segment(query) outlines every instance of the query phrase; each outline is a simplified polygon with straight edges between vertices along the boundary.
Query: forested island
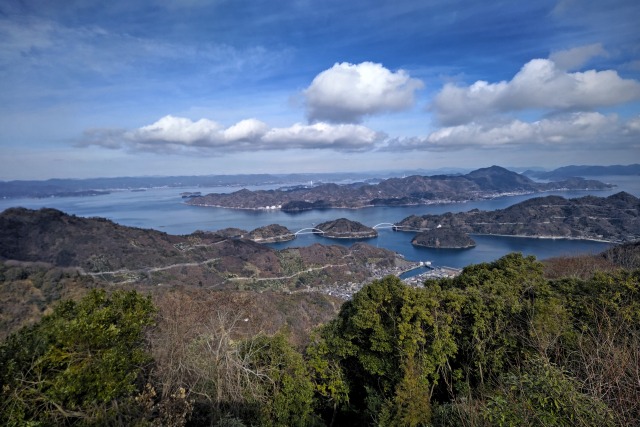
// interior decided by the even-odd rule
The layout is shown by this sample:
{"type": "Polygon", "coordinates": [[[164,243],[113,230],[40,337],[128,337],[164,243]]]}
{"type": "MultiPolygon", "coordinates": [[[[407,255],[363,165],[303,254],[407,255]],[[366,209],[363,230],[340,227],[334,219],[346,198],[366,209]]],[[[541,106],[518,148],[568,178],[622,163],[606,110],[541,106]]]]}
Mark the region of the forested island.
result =
{"type": "Polygon", "coordinates": [[[408,217],[396,224],[396,229],[401,231],[420,232],[436,230],[440,233],[446,233],[447,229],[458,233],[553,238],[588,239],[615,242],[633,241],[640,238],[640,200],[627,192],[620,192],[605,198],[590,196],[571,199],[555,196],[533,198],[516,204],[504,209],[489,211],[481,211],[477,209],[466,212],[416,216],[408,217]]]}
{"type": "Polygon", "coordinates": [[[341,218],[339,219],[325,222],[317,225],[315,228],[321,231],[323,237],[338,239],[365,239],[377,237],[378,235],[377,231],[356,221],[352,221],[345,218],[341,218]]]}
{"type": "Polygon", "coordinates": [[[350,184],[323,184],[309,187],[305,186],[286,189],[252,191],[245,189],[230,193],[214,193],[191,198],[186,203],[191,205],[243,209],[278,209],[288,212],[295,212],[313,209],[346,208],[359,208],[373,206],[397,206],[469,201],[518,194],[527,194],[555,190],[568,190],[607,189],[612,187],[599,181],[573,178],[555,182],[542,183],[536,182],[525,176],[497,166],[479,169],[464,175],[413,176],[387,179],[375,184],[370,184],[362,182],[350,184]]]}
{"type": "Polygon", "coordinates": [[[424,231],[419,233],[412,239],[411,243],[416,246],[420,246],[432,248],[445,249],[464,249],[474,247],[476,244],[474,240],[466,233],[462,231],[454,229],[448,229],[436,228],[432,230],[424,231]]]}

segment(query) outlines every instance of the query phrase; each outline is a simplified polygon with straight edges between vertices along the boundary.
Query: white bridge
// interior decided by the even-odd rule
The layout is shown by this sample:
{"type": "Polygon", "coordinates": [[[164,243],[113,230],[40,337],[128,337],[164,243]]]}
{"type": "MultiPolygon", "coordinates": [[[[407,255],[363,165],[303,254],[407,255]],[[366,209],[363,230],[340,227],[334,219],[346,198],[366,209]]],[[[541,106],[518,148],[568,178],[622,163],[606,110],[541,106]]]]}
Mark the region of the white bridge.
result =
{"type": "Polygon", "coordinates": [[[322,234],[326,233],[322,230],[315,228],[311,227],[313,228],[304,228],[294,233],[295,237],[296,236],[303,234],[322,234]]]}
{"type": "MultiPolygon", "coordinates": [[[[324,231],[314,227],[308,227],[297,231],[292,235],[296,236],[306,234],[319,234],[324,235],[325,233],[324,231]]],[[[400,226],[393,223],[381,223],[376,225],[371,228],[376,229],[387,229],[389,228],[395,231],[400,229],[400,226]]]]}
{"type": "Polygon", "coordinates": [[[391,223],[381,223],[371,227],[374,229],[391,228],[395,230],[397,227],[395,224],[391,223]]]}

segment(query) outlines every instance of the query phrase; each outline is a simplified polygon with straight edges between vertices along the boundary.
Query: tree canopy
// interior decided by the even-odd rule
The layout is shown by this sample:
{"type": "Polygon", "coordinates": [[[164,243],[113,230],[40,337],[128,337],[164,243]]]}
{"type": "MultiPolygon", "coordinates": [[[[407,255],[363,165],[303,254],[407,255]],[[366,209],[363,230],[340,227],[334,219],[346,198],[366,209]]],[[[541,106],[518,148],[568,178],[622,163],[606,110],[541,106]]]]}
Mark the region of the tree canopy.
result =
{"type": "Polygon", "coordinates": [[[541,264],[533,258],[513,253],[493,262],[469,266],[456,278],[429,280],[417,288],[391,276],[370,283],[343,304],[337,316],[316,330],[308,344],[294,346],[285,330],[274,334],[242,332],[244,321],[237,314],[212,305],[183,304],[174,296],[158,305],[135,291],[92,291],[80,301],[65,300],[39,322],[12,335],[0,345],[0,422],[5,425],[85,425],[108,424],[135,425],[295,426],[346,425],[407,426],[638,426],[640,413],[640,270],[609,270],[586,277],[545,278],[541,264]]]}

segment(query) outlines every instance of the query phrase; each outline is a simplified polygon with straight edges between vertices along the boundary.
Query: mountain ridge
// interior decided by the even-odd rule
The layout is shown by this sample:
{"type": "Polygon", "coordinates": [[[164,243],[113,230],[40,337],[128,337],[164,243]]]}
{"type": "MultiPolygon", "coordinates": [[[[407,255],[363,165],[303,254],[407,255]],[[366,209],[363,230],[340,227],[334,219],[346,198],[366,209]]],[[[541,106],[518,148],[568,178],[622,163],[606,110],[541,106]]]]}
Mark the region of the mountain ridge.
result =
{"type": "Polygon", "coordinates": [[[387,206],[414,205],[475,200],[508,195],[570,189],[606,189],[612,186],[593,180],[571,179],[558,182],[538,183],[525,176],[498,166],[493,166],[472,171],[468,174],[451,176],[444,175],[428,176],[413,175],[408,177],[385,179],[376,184],[357,183],[341,185],[335,184],[324,184],[309,188],[302,188],[252,191],[245,189],[231,193],[214,193],[192,198],[186,202],[191,205],[243,209],[279,209],[289,212],[293,212],[314,209],[341,208],[359,208],[371,206],[387,206]]]}
{"type": "Polygon", "coordinates": [[[618,175],[627,176],[640,175],[640,164],[632,164],[628,165],[612,165],[608,166],[590,165],[571,165],[565,166],[549,171],[540,171],[528,170],[522,173],[527,176],[539,179],[565,179],[569,177],[582,177],[586,176],[593,177],[597,176],[618,175]]]}

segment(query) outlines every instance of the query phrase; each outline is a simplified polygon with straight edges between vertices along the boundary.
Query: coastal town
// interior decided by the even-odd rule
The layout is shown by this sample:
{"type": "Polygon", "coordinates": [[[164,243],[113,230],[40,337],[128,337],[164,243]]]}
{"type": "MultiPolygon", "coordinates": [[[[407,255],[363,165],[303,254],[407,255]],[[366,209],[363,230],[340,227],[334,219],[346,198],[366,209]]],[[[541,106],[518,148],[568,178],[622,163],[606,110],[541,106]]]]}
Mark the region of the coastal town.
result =
{"type": "Polygon", "coordinates": [[[319,292],[323,293],[346,300],[352,299],[353,295],[373,280],[378,280],[389,275],[394,275],[401,278],[404,283],[408,285],[418,287],[423,285],[424,281],[428,279],[451,278],[455,277],[461,273],[463,269],[443,266],[432,266],[430,262],[417,262],[409,268],[398,268],[376,269],[372,274],[372,280],[365,282],[350,282],[330,285],[330,284],[320,286],[305,290],[319,292]],[[423,272],[403,278],[403,276],[410,272],[414,272],[417,270],[424,270],[423,272]]]}

